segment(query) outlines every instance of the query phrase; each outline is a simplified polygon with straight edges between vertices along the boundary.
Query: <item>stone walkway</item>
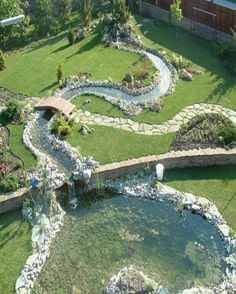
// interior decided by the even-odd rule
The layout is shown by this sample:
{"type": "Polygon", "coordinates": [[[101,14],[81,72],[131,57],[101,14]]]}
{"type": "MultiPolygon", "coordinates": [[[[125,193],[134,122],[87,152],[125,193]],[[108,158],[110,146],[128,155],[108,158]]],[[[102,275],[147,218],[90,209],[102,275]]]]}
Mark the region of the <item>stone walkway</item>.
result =
{"type": "Polygon", "coordinates": [[[198,103],[186,107],[178,114],[171,119],[161,124],[155,124],[139,123],[127,118],[119,118],[111,117],[99,114],[91,113],[88,111],[84,111],[80,109],[72,115],[76,122],[79,122],[83,124],[96,125],[107,126],[112,127],[139,134],[148,135],[161,135],[178,131],[181,125],[188,122],[191,119],[197,115],[207,113],[218,113],[230,119],[236,127],[236,111],[229,109],[219,105],[210,104],[202,103],[198,103]]]}

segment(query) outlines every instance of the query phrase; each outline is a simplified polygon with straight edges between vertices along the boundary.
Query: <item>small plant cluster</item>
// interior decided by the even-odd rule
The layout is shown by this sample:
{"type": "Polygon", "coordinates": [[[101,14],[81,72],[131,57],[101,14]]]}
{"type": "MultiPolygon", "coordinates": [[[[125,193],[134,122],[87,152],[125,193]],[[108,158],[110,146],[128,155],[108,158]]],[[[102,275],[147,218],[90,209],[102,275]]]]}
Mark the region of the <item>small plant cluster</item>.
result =
{"type": "MultiPolygon", "coordinates": [[[[127,73],[124,78],[123,81],[123,85],[127,87],[132,89],[137,88],[141,88],[144,84],[145,86],[145,80],[149,78],[153,66],[151,61],[144,55],[143,54],[140,58],[140,61],[135,64],[133,68],[131,73],[127,73]]],[[[152,76],[152,81],[158,74],[158,72],[156,72],[155,75],[152,76]]]]}
{"type": "Polygon", "coordinates": [[[23,105],[17,100],[13,98],[6,102],[6,107],[3,112],[2,115],[8,122],[11,122],[17,124],[21,124],[23,120],[23,105]]]}
{"type": "Polygon", "coordinates": [[[175,150],[185,150],[197,148],[210,147],[226,147],[230,145],[236,141],[236,129],[231,121],[227,118],[219,114],[202,114],[204,115],[199,115],[193,118],[186,124],[181,127],[176,136],[176,138],[171,147],[175,150]]]}
{"type": "Polygon", "coordinates": [[[74,123],[74,121],[73,120],[69,120],[65,118],[66,117],[61,114],[62,113],[58,113],[53,121],[53,122],[51,126],[51,132],[54,134],[61,136],[67,136],[70,134],[71,134],[74,123]]]}
{"type": "Polygon", "coordinates": [[[236,49],[231,46],[230,44],[226,43],[214,43],[213,46],[213,48],[215,56],[216,56],[223,61],[225,66],[227,70],[230,75],[236,76],[236,49]]]}
{"type": "Polygon", "coordinates": [[[18,176],[16,174],[10,173],[4,177],[0,182],[0,191],[2,191],[4,193],[13,192],[20,188],[21,187],[18,176]]]}
{"type": "Polygon", "coordinates": [[[185,61],[181,55],[179,56],[177,56],[174,54],[171,61],[172,64],[178,72],[180,78],[186,81],[192,81],[193,79],[193,74],[202,74],[203,72],[199,70],[195,70],[190,68],[191,66],[190,62],[185,61]]]}

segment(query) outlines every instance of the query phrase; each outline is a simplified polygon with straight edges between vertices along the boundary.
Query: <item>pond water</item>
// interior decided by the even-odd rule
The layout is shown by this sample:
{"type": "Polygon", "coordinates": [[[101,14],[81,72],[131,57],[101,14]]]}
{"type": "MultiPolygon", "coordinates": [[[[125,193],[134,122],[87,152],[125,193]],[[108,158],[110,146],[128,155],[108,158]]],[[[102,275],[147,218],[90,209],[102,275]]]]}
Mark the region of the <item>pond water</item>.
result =
{"type": "Polygon", "coordinates": [[[117,196],[86,205],[81,202],[76,210],[68,209],[65,226],[57,236],[51,248],[51,254],[44,267],[39,280],[44,293],[65,293],[98,294],[103,293],[110,278],[125,266],[132,265],[160,283],[174,293],[197,284],[204,286],[212,286],[217,284],[221,281],[223,266],[221,258],[223,251],[223,243],[214,227],[200,217],[187,211],[180,211],[173,205],[156,201],[139,199],[121,196],[117,196]]]}

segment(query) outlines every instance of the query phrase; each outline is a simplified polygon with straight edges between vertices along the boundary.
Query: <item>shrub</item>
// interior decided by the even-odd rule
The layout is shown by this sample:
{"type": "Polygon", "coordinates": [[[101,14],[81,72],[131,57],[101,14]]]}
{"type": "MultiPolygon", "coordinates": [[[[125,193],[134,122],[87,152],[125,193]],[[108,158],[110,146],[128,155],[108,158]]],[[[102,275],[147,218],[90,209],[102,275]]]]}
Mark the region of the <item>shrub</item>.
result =
{"type": "Polygon", "coordinates": [[[219,133],[219,137],[218,137],[220,141],[221,141],[225,144],[223,145],[228,145],[232,143],[232,142],[236,142],[236,128],[230,125],[226,126],[226,127],[221,129],[219,133]]]}
{"type": "Polygon", "coordinates": [[[5,63],[5,59],[2,51],[0,49],[0,71],[4,70],[5,66],[6,67],[5,63]]]}
{"type": "Polygon", "coordinates": [[[114,19],[118,22],[122,23],[126,23],[129,19],[130,17],[130,13],[129,9],[124,0],[114,0],[113,3],[113,14],[112,14],[114,19]]]}
{"type": "Polygon", "coordinates": [[[227,59],[231,54],[231,48],[229,44],[225,43],[214,43],[213,46],[214,53],[218,58],[223,59],[227,59]]]}
{"type": "Polygon", "coordinates": [[[63,69],[61,64],[60,64],[57,69],[57,80],[58,84],[61,84],[63,79],[63,69]]]}
{"type": "Polygon", "coordinates": [[[69,45],[73,45],[75,41],[75,35],[72,29],[70,28],[69,28],[67,37],[68,39],[69,45]]]}
{"type": "Polygon", "coordinates": [[[1,181],[0,186],[0,190],[4,192],[4,193],[11,192],[15,191],[20,187],[18,177],[16,175],[12,174],[9,174],[1,181]]]}
{"type": "Polygon", "coordinates": [[[14,122],[18,122],[18,123],[22,121],[22,112],[23,108],[22,104],[15,99],[10,99],[6,104],[6,108],[3,113],[5,117],[9,120],[14,122]]]}
{"type": "Polygon", "coordinates": [[[69,135],[72,131],[72,129],[74,122],[73,120],[66,120],[64,116],[61,114],[57,114],[57,115],[52,124],[51,128],[51,132],[55,134],[65,136],[69,135]]]}
{"type": "Polygon", "coordinates": [[[188,62],[184,61],[182,56],[180,55],[181,56],[177,56],[174,54],[171,62],[174,67],[178,70],[182,70],[181,69],[189,67],[191,65],[188,62]]]}

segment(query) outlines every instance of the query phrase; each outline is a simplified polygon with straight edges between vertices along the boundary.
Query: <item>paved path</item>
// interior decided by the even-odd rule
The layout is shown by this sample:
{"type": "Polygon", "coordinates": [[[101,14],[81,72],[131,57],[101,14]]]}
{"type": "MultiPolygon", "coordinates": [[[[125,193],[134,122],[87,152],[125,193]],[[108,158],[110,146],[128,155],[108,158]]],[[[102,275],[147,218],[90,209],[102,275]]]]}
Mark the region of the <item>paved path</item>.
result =
{"type": "Polygon", "coordinates": [[[195,116],[200,114],[209,113],[218,113],[230,119],[236,127],[236,111],[229,109],[219,105],[200,103],[185,107],[182,111],[171,119],[161,124],[155,124],[139,123],[127,118],[118,118],[97,114],[92,113],[79,109],[73,116],[76,122],[79,122],[83,124],[96,125],[107,126],[117,128],[131,132],[139,134],[148,135],[161,135],[178,131],[183,123],[186,123],[195,116]]]}

